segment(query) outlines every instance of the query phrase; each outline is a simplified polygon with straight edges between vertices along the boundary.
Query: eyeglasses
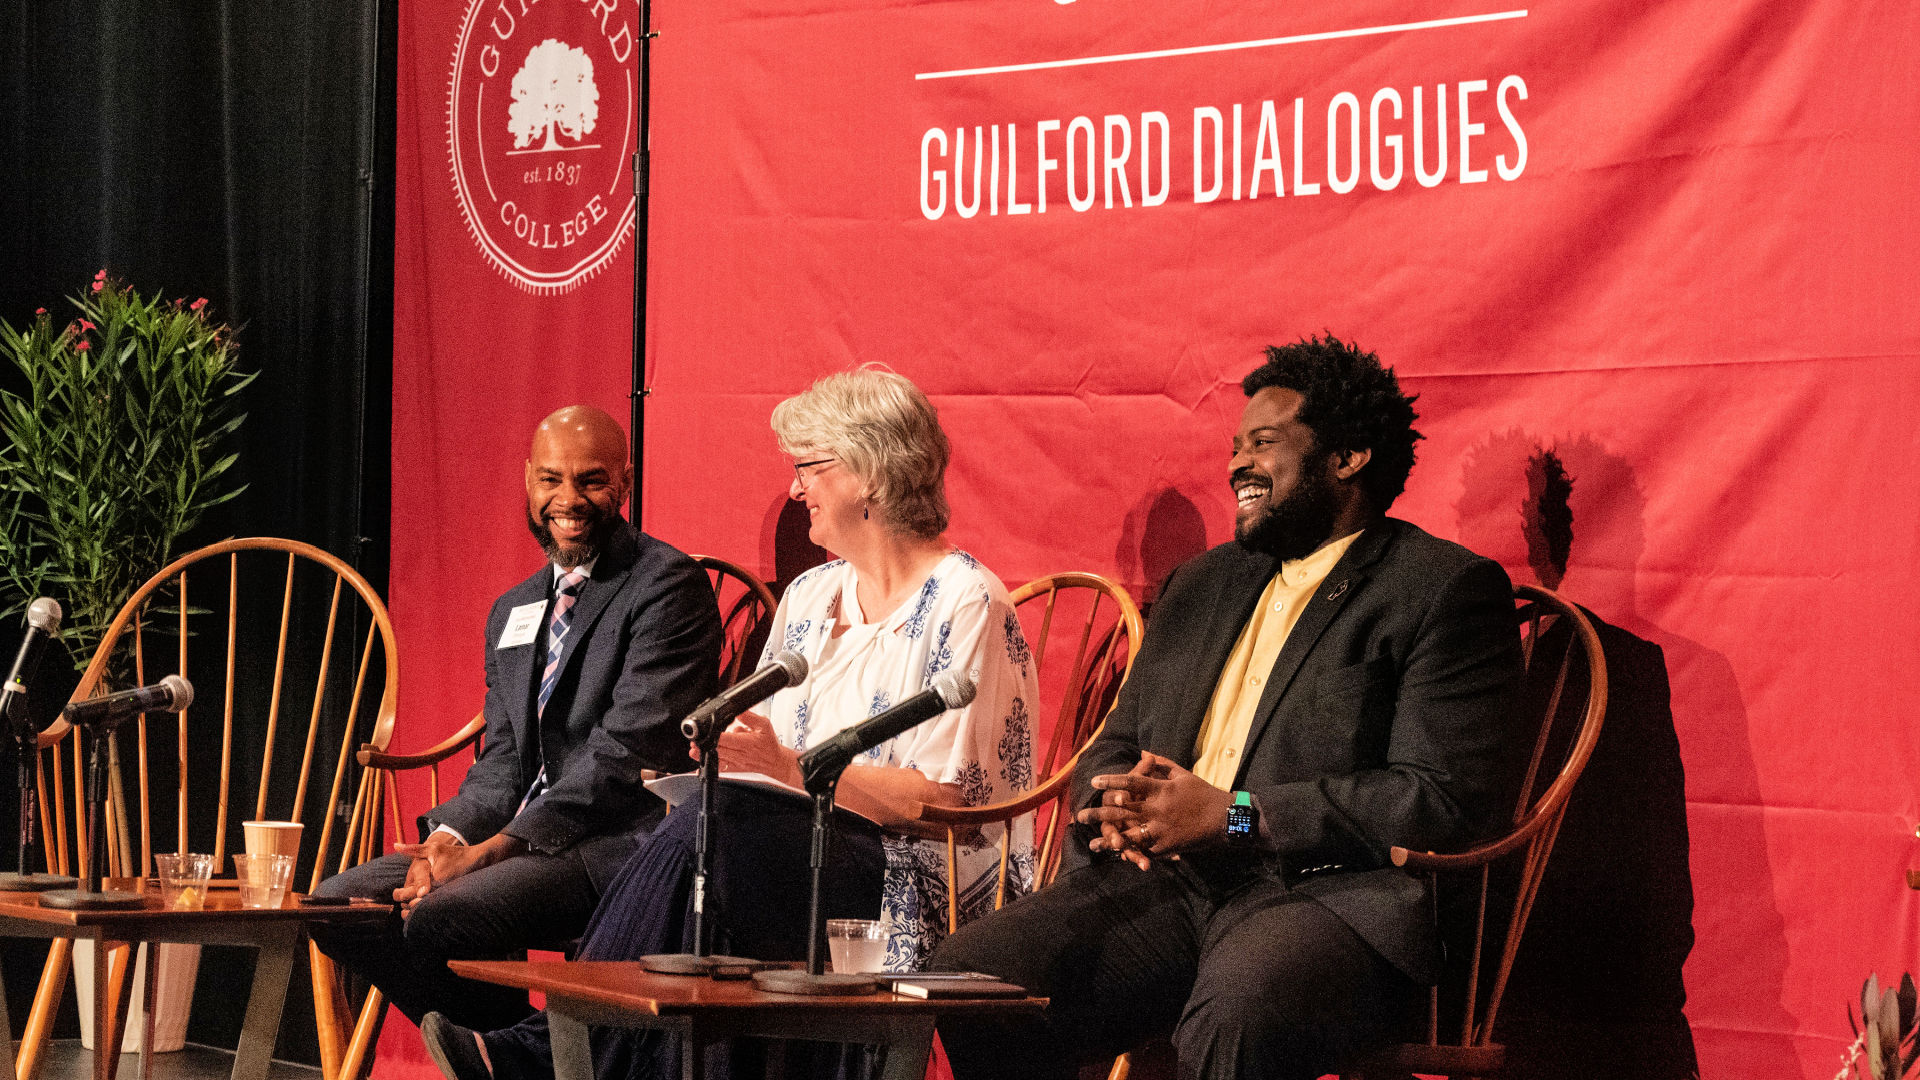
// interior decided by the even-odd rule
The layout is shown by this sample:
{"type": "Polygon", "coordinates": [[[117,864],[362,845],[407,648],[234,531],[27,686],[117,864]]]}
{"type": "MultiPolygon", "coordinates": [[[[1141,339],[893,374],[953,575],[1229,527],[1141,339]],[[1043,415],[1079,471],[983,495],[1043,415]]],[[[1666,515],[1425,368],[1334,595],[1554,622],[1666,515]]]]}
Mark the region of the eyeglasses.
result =
{"type": "Polygon", "coordinates": [[[810,482],[810,476],[803,470],[814,469],[834,462],[838,459],[829,457],[815,460],[794,463],[793,467],[796,477],[796,481],[802,491],[807,490],[810,482]]]}

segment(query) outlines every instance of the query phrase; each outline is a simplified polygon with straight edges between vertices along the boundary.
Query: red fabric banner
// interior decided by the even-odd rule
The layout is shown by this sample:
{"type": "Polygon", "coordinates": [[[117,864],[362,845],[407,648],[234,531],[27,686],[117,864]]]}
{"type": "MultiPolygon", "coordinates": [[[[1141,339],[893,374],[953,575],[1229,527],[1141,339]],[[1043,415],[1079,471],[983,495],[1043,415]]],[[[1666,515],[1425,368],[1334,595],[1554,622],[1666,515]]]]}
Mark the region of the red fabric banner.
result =
{"type": "MultiPolygon", "coordinates": [[[[1844,1009],[1867,974],[1915,968],[1916,748],[1907,714],[1920,632],[1910,608],[1920,541],[1913,420],[1920,403],[1915,130],[1920,128],[1920,14],[1907,4],[1704,0],[1542,6],[1349,0],[1306,8],[1103,0],[956,0],[941,4],[721,2],[655,7],[645,528],[687,550],[720,554],[777,578],[786,471],[766,425],[771,406],[824,372],[882,360],[932,393],[954,442],[952,537],[1013,583],[1055,569],[1094,569],[1144,593],[1177,559],[1231,535],[1226,443],[1260,346],[1328,329],[1377,351],[1421,397],[1422,458],[1395,513],[1503,559],[1519,581],[1533,578],[1524,526],[1531,462],[1551,450],[1571,478],[1572,540],[1563,592],[1664,652],[1686,781],[1697,940],[1685,974],[1703,1076],[1831,1076],[1850,1037],[1844,1009]]],[[[488,603],[538,560],[521,523],[519,470],[533,422],[555,406],[584,399],[625,416],[630,307],[634,42],[641,19],[632,0],[419,0],[401,12],[392,605],[405,650],[401,747],[433,743],[479,708],[481,625],[488,603]]]]}

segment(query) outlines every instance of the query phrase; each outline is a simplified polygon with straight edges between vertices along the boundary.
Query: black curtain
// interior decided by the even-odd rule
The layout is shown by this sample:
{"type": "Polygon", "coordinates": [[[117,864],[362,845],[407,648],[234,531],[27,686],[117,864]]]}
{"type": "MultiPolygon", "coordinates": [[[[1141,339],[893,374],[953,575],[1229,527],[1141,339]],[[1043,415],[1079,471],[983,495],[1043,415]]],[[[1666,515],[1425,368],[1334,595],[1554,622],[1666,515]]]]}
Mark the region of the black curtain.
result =
{"type": "MultiPolygon", "coordinates": [[[[387,563],[390,389],[394,4],[363,0],[346,3],[162,3],[137,0],[0,0],[0,317],[19,326],[43,305],[60,317],[101,267],[146,293],[208,299],[218,317],[239,326],[241,365],[262,374],[245,393],[237,476],[248,488],[180,548],[228,535],[279,535],[308,541],[348,559],[384,593],[387,563]]],[[[233,1046],[250,978],[251,956],[209,949],[203,960],[190,1040],[233,1046]]],[[[310,1006],[297,975],[280,1046],[283,1056],[314,1060],[310,1006]]],[[[5,953],[8,996],[18,1023],[38,973],[37,952],[10,942],[5,953]]],[[[0,773],[0,807],[12,807],[11,765],[0,773]]],[[[20,628],[0,627],[0,647],[10,659],[20,628]]]]}

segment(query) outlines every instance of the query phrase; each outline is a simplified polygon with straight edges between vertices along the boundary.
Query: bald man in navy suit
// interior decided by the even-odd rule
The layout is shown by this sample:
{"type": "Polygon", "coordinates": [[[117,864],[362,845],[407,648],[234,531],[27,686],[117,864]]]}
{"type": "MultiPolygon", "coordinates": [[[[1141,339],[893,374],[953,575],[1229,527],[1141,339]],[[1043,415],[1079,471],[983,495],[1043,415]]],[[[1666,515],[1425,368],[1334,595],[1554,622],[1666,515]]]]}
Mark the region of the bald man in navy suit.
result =
{"type": "Polygon", "coordinates": [[[633,482],[625,435],[613,418],[596,408],[577,406],[556,411],[537,428],[525,472],[528,524],[549,562],[495,602],[486,627],[486,745],[453,797],[421,817],[422,841],[325,881],[319,893],[397,900],[401,910],[387,924],[370,929],[313,926],[320,948],[375,984],[415,1023],[432,1010],[483,1031],[508,1026],[530,1012],[524,993],[456,978],[445,968],[448,960],[496,958],[579,935],[606,884],[663,814],[663,805],[642,787],[643,769],[681,771],[692,766],[677,724],[690,710],[715,693],[723,630],[707,575],[688,556],[632,527],[619,513],[633,482]]]}

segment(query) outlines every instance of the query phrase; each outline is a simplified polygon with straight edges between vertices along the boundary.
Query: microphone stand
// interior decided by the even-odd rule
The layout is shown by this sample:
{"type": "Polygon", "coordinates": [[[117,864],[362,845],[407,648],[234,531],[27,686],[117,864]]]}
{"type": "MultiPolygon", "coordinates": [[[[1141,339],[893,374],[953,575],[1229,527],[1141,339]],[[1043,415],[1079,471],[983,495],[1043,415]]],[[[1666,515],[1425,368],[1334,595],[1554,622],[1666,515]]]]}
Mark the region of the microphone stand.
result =
{"type": "Polygon", "coordinates": [[[810,877],[808,964],[806,970],[771,969],[755,972],[751,977],[756,988],[768,992],[815,996],[842,996],[878,993],[879,981],[867,974],[825,973],[823,952],[824,924],[822,903],[823,875],[828,859],[832,833],[831,822],[837,785],[846,764],[842,763],[837,769],[806,777],[806,787],[813,797],[812,838],[810,856],[810,877]]]}
{"type": "Polygon", "coordinates": [[[76,730],[88,735],[88,818],[87,825],[88,857],[84,887],[50,891],[40,894],[41,906],[65,909],[123,909],[143,906],[145,894],[140,891],[102,889],[102,869],[106,860],[106,834],[104,824],[104,806],[107,795],[108,771],[108,744],[124,717],[103,716],[93,722],[76,725],[76,730]]]}
{"type": "Polygon", "coordinates": [[[697,732],[695,741],[700,753],[700,792],[695,834],[695,867],[692,894],[692,928],[693,949],[692,953],[653,954],[640,957],[645,970],[663,974],[708,976],[720,979],[744,979],[764,965],[759,961],[738,957],[709,955],[709,934],[706,915],[707,884],[712,871],[713,849],[713,824],[718,819],[714,809],[719,769],[718,739],[726,724],[709,722],[697,732]]]}
{"type": "Polygon", "coordinates": [[[34,782],[34,760],[38,751],[36,730],[32,722],[28,702],[28,690],[24,685],[16,684],[6,688],[5,718],[11,725],[16,741],[16,767],[19,798],[18,845],[18,873],[0,873],[0,891],[39,891],[76,888],[77,881],[74,877],[49,873],[41,874],[33,872],[31,858],[36,842],[35,823],[37,789],[34,782]]]}

